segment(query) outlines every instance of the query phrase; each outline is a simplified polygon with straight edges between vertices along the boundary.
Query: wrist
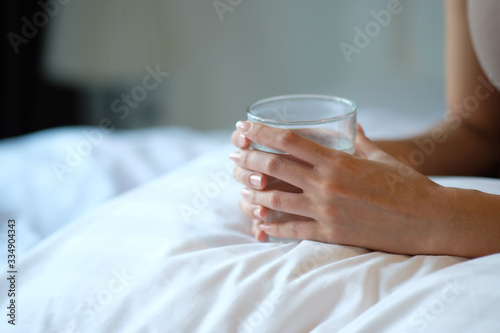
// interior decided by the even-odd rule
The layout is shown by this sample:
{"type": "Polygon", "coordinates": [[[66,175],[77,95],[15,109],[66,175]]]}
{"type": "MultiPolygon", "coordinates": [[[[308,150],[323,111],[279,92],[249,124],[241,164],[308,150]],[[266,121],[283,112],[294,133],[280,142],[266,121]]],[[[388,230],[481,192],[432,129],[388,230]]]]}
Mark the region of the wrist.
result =
{"type": "Polygon", "coordinates": [[[457,245],[458,226],[456,222],[457,218],[458,193],[456,188],[446,187],[436,184],[435,194],[430,201],[433,201],[431,209],[437,210],[432,219],[430,250],[432,254],[441,255],[454,255],[458,252],[457,245]]]}
{"type": "Polygon", "coordinates": [[[446,187],[441,187],[440,190],[443,200],[441,204],[445,205],[443,211],[437,232],[433,234],[433,252],[436,254],[442,254],[466,257],[478,257],[500,252],[500,223],[498,223],[498,216],[500,216],[500,196],[489,194],[474,190],[446,187]]]}

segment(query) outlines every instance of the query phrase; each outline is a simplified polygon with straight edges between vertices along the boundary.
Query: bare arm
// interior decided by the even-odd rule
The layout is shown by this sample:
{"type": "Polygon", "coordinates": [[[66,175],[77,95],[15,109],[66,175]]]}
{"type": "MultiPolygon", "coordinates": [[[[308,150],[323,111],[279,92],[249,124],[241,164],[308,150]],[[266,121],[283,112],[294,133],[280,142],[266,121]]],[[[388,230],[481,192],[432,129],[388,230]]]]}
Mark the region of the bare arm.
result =
{"type": "Polygon", "coordinates": [[[309,239],[332,243],[358,246],[395,253],[449,255],[476,257],[500,252],[500,196],[475,191],[440,186],[418,172],[411,172],[398,161],[399,155],[410,164],[413,151],[423,151],[418,142],[434,146],[432,153],[426,154],[424,159],[411,165],[420,172],[430,174],[455,174],[488,175],[500,169],[500,97],[498,91],[490,85],[475,56],[468,31],[466,0],[446,0],[447,20],[447,98],[449,118],[421,137],[405,141],[379,142],[378,146],[367,139],[360,127],[356,140],[356,155],[352,156],[314,143],[289,130],[267,127],[257,123],[239,122],[231,140],[241,150],[232,156],[236,163],[234,177],[247,187],[242,193],[241,208],[252,219],[256,237],[263,242],[269,235],[280,238],[309,239]],[[287,152],[298,159],[308,163],[309,167],[275,155],[247,149],[251,141],[287,152]],[[266,188],[266,180],[268,176],[283,180],[301,190],[293,192],[266,188]],[[272,210],[283,212],[289,218],[263,222],[272,210]],[[252,183],[252,177],[260,179],[259,184],[252,183]],[[380,150],[379,145],[391,155],[380,150]]]}
{"type": "Polygon", "coordinates": [[[447,119],[421,137],[400,141],[381,141],[377,143],[382,149],[424,174],[443,175],[458,175],[497,176],[500,169],[500,94],[490,82],[480,66],[470,38],[466,0],[446,0],[446,77],[447,119]],[[413,152],[423,149],[417,145],[417,141],[435,149],[429,155],[425,150],[425,160],[411,158],[413,152]]]}
{"type": "Polygon", "coordinates": [[[500,253],[500,196],[489,194],[474,190],[469,190],[453,188],[443,188],[450,196],[454,198],[454,203],[452,207],[444,207],[442,208],[453,212],[442,226],[446,228],[447,232],[443,232],[440,236],[433,239],[434,244],[430,246],[434,249],[434,254],[449,254],[467,257],[478,257],[496,253],[500,253]]]}
{"type": "Polygon", "coordinates": [[[266,241],[268,235],[281,238],[307,239],[331,243],[357,246],[394,253],[411,254],[453,255],[468,257],[477,257],[500,252],[500,196],[469,190],[440,186],[418,172],[401,173],[401,164],[368,140],[360,128],[356,141],[356,156],[324,147],[289,130],[268,127],[258,123],[240,122],[232,138],[233,144],[243,148],[231,157],[236,162],[234,177],[247,187],[242,193],[240,208],[252,219],[255,236],[261,241],[266,241]],[[286,152],[313,167],[297,163],[278,155],[246,149],[251,141],[286,152]],[[283,180],[301,190],[292,192],[267,188],[265,180],[268,176],[283,180]],[[279,218],[264,222],[273,210],[285,213],[279,218]],[[252,174],[263,181],[257,185],[251,182],[252,174]]]}

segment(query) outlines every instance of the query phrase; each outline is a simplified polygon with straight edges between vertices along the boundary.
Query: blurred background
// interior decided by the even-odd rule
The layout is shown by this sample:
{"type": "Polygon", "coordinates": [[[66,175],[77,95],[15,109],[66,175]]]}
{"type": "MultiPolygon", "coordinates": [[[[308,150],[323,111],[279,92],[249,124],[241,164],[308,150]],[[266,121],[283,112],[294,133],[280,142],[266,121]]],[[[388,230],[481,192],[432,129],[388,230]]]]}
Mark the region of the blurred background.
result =
{"type": "Polygon", "coordinates": [[[96,0],[10,0],[1,3],[3,40],[1,56],[3,88],[1,93],[0,138],[19,135],[51,127],[73,125],[99,125],[108,120],[117,128],[138,128],[173,125],[203,130],[232,128],[237,120],[244,118],[246,108],[256,100],[276,95],[298,93],[318,93],[342,96],[354,100],[360,108],[390,108],[413,113],[444,112],[443,61],[443,10],[441,0],[352,0],[348,1],[332,0],[189,0],[100,1],[96,0]]]}

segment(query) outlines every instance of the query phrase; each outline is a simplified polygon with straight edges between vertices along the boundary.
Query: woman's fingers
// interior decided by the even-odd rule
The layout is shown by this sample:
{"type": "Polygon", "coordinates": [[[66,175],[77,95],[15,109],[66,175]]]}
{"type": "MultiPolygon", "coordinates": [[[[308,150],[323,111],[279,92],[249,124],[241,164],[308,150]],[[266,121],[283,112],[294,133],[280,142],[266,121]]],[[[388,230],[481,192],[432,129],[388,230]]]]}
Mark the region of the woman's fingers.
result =
{"type": "Polygon", "coordinates": [[[240,131],[236,130],[232,133],[231,138],[231,140],[232,144],[241,149],[245,149],[249,148],[251,142],[240,132],[240,131]]]}
{"type": "Polygon", "coordinates": [[[392,163],[397,162],[394,158],[382,150],[375,144],[365,136],[364,130],[362,128],[358,123],[356,142],[355,140],[356,150],[354,155],[367,159],[380,162],[388,163],[392,163]]]}
{"type": "Polygon", "coordinates": [[[247,139],[273,149],[284,151],[300,159],[313,165],[316,165],[323,160],[324,151],[324,147],[308,139],[303,137],[289,129],[282,129],[268,126],[255,122],[241,121],[236,124],[238,129],[247,139]]]}
{"type": "Polygon", "coordinates": [[[313,219],[300,215],[291,213],[287,213],[280,211],[273,210],[259,204],[254,203],[245,198],[244,198],[239,201],[239,207],[243,213],[251,218],[256,220],[277,223],[301,220],[308,221],[313,219]]]}
{"type": "Polygon", "coordinates": [[[272,223],[265,223],[259,224],[259,229],[266,233],[268,235],[276,238],[289,239],[303,239],[319,241],[326,241],[325,235],[321,231],[319,223],[315,221],[311,220],[307,221],[308,220],[303,221],[299,220],[299,221],[280,222],[272,223]]]}
{"type": "Polygon", "coordinates": [[[302,189],[309,183],[311,182],[311,177],[315,177],[315,174],[311,168],[307,166],[301,165],[286,158],[285,156],[263,152],[255,150],[241,150],[231,154],[230,157],[239,167],[276,178],[302,189]]]}
{"type": "Polygon", "coordinates": [[[258,227],[263,223],[263,221],[254,219],[253,221],[252,219],[252,231],[256,239],[260,242],[266,242],[269,238],[269,236],[262,230],[258,227]]]}
{"type": "Polygon", "coordinates": [[[267,234],[259,228],[259,225],[263,223],[263,219],[267,218],[268,212],[267,208],[257,205],[253,204],[246,200],[241,199],[239,203],[240,208],[243,213],[252,218],[252,232],[256,239],[261,242],[267,242],[268,238],[267,234]]]}
{"type": "Polygon", "coordinates": [[[316,222],[308,218],[301,216],[281,213],[269,210],[267,208],[260,205],[256,205],[242,198],[239,203],[241,210],[252,219],[252,232],[256,239],[261,242],[266,242],[268,239],[268,234],[280,238],[309,239],[304,236],[315,234],[317,233],[309,231],[310,228],[316,228],[316,222]],[[308,224],[303,226],[308,228],[308,229],[295,234],[288,229],[297,221],[301,221],[308,224]],[[274,228],[264,228],[260,227],[265,223],[264,219],[271,218],[278,215],[281,215],[280,222],[275,222],[267,223],[267,225],[272,225],[274,228]],[[282,235],[293,235],[290,237],[280,236],[282,235]]]}
{"type": "Polygon", "coordinates": [[[245,199],[241,199],[239,202],[239,206],[241,211],[246,215],[252,218],[253,219],[264,220],[268,217],[269,213],[269,212],[267,208],[257,204],[251,202],[245,199]]]}
{"type": "Polygon", "coordinates": [[[233,175],[235,180],[243,184],[247,187],[260,190],[266,189],[267,190],[277,190],[295,193],[302,193],[301,189],[297,187],[270,176],[253,171],[245,169],[237,165],[233,168],[233,175]]]}
{"type": "MultiPolygon", "coordinates": [[[[310,214],[308,209],[309,203],[306,197],[301,193],[293,193],[278,191],[277,190],[263,191],[253,190],[245,187],[241,192],[244,199],[255,205],[259,205],[267,208],[273,211],[282,212],[294,215],[307,216],[310,214]]],[[[266,212],[262,219],[267,219],[269,212],[266,212]]],[[[277,220],[289,220],[280,218],[277,220]]]]}
{"type": "Polygon", "coordinates": [[[264,189],[269,183],[269,178],[267,175],[257,172],[245,169],[237,165],[233,168],[233,177],[239,182],[248,187],[256,189],[264,189]]]}

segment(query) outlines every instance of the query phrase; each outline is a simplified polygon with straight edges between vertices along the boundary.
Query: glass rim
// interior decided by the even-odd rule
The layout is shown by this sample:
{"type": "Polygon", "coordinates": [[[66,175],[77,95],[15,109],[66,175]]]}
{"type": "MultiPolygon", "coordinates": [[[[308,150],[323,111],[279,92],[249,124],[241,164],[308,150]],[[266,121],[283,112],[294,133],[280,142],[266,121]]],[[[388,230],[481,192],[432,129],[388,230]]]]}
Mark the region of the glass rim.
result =
{"type": "Polygon", "coordinates": [[[351,100],[344,98],[335,96],[316,94],[293,94],[291,95],[282,95],[263,99],[254,103],[247,108],[247,114],[250,114],[253,119],[259,122],[280,125],[304,125],[317,124],[341,120],[349,117],[356,113],[357,109],[356,103],[351,100]],[[258,106],[277,101],[284,100],[293,100],[298,99],[303,100],[307,99],[314,100],[320,100],[341,103],[351,108],[350,111],[345,114],[337,116],[314,120],[298,121],[275,120],[261,117],[252,112],[252,109],[258,106]]]}

